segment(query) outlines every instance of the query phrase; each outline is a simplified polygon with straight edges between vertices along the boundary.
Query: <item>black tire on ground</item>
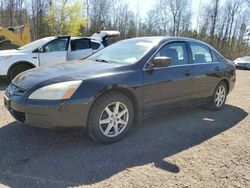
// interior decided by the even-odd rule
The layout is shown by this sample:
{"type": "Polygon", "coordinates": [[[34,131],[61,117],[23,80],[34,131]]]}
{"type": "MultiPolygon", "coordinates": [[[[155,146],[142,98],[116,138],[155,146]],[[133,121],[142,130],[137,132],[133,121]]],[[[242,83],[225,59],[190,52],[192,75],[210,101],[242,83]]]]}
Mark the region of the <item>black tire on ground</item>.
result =
{"type": "MultiPolygon", "coordinates": [[[[115,142],[123,138],[134,123],[134,108],[132,103],[130,99],[126,96],[118,92],[112,91],[111,91],[99,97],[94,103],[90,111],[88,118],[88,133],[93,140],[100,143],[107,144],[115,142]],[[117,123],[117,128],[118,126],[120,130],[122,130],[119,135],[111,137],[106,135],[105,134],[103,129],[107,130],[109,128],[105,128],[101,127],[104,126],[108,127],[111,123],[103,124],[99,124],[101,119],[110,119],[108,118],[112,116],[107,114],[105,110],[108,105],[112,112],[115,111],[115,105],[118,101],[122,106],[121,107],[119,106],[120,111],[127,109],[128,113],[127,113],[123,116],[119,119],[121,119],[125,117],[127,121],[128,122],[126,126],[122,126],[122,124],[117,123]],[[114,104],[114,108],[112,108],[112,104],[114,104]],[[104,114],[105,115],[107,116],[103,118],[104,114]]],[[[110,132],[114,131],[113,132],[115,135],[115,128],[111,126],[110,132]]],[[[113,116],[116,118],[115,112],[113,116]]]]}
{"type": "Polygon", "coordinates": [[[17,65],[16,65],[13,67],[11,69],[8,76],[10,81],[12,81],[16,76],[22,72],[23,72],[32,68],[34,68],[27,64],[19,64],[17,65]]]}
{"type": "Polygon", "coordinates": [[[206,108],[210,110],[217,111],[221,109],[221,107],[222,109],[225,103],[227,98],[228,90],[226,83],[223,81],[221,81],[216,87],[213,93],[213,97],[212,95],[210,99],[209,98],[209,102],[206,106],[206,108]],[[222,103],[220,104],[222,105],[217,105],[216,102],[216,98],[217,96],[216,91],[217,93],[219,88],[224,88],[225,90],[225,97],[222,103]]]}

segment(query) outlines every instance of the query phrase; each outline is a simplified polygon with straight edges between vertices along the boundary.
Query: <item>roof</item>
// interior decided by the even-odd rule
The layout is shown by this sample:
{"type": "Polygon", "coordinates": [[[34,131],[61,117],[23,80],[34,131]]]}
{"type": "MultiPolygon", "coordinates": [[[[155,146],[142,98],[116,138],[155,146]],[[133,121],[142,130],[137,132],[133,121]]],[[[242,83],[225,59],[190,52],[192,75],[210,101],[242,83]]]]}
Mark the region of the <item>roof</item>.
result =
{"type": "Polygon", "coordinates": [[[124,40],[137,41],[146,40],[150,42],[155,42],[161,44],[159,43],[164,43],[168,41],[183,41],[196,42],[201,43],[205,45],[210,46],[210,45],[202,41],[195,39],[184,37],[167,36],[148,36],[144,37],[138,37],[127,39],[124,40]]]}
{"type": "Polygon", "coordinates": [[[157,40],[163,42],[171,40],[178,41],[184,41],[197,42],[206,44],[208,44],[204,42],[199,40],[185,37],[168,36],[167,36],[148,36],[144,37],[138,37],[127,39],[128,40],[146,40],[153,41],[157,40]]]}
{"type": "Polygon", "coordinates": [[[146,40],[154,42],[158,44],[164,44],[165,42],[172,41],[181,41],[194,42],[202,44],[206,46],[207,46],[215,51],[222,56],[214,47],[207,43],[200,40],[195,39],[186,37],[169,36],[148,36],[144,37],[137,37],[129,39],[125,39],[128,40],[146,40]]]}

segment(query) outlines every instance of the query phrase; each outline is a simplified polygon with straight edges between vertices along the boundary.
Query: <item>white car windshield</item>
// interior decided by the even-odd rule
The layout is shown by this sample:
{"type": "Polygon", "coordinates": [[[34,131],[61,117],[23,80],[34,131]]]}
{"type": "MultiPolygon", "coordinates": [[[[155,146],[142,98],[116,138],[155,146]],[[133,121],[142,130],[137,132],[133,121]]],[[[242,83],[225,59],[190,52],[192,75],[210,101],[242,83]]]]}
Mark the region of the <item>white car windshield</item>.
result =
{"type": "Polygon", "coordinates": [[[48,42],[56,38],[54,37],[48,37],[44,38],[34,41],[19,48],[18,49],[18,50],[27,51],[32,51],[40,47],[41,47],[48,42]]]}
{"type": "Polygon", "coordinates": [[[151,49],[160,41],[156,39],[150,39],[152,40],[146,39],[140,39],[134,40],[129,39],[131,40],[126,40],[115,43],[107,47],[88,57],[87,59],[90,60],[100,61],[110,63],[128,64],[132,64],[137,62],[151,49]]]}

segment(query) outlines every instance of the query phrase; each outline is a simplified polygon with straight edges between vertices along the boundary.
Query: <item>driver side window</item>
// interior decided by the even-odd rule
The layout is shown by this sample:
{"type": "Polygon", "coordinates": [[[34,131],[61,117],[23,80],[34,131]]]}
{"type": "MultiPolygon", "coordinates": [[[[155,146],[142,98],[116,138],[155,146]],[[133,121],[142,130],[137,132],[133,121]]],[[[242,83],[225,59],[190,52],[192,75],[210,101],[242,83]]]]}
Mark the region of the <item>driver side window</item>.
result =
{"type": "Polygon", "coordinates": [[[156,55],[155,57],[160,57],[164,56],[172,58],[171,59],[171,65],[177,65],[188,64],[188,57],[187,53],[186,44],[183,42],[174,42],[172,43],[167,44],[163,47],[162,47],[156,55]]]}
{"type": "Polygon", "coordinates": [[[63,51],[67,51],[68,38],[59,38],[61,39],[56,39],[43,46],[43,52],[50,52],[63,51]]]}

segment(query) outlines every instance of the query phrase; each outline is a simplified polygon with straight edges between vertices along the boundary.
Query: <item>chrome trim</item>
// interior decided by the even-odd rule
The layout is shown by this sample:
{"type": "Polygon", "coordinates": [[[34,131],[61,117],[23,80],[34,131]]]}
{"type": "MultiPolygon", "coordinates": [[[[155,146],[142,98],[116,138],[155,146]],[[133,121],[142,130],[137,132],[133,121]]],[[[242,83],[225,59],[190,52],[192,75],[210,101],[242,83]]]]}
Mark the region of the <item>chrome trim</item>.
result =
{"type": "MultiPolygon", "coordinates": [[[[162,69],[170,67],[188,66],[193,65],[208,64],[221,63],[219,62],[214,62],[204,63],[200,63],[196,64],[192,63],[177,65],[171,65],[167,67],[158,67],[150,69],[147,69],[145,68],[156,54],[157,54],[162,47],[169,43],[174,42],[191,42],[193,41],[188,41],[182,40],[178,41],[174,40],[171,40],[167,41],[160,46],[154,54],[150,57],[148,61],[144,64],[143,71],[148,70],[155,70],[162,69]]],[[[210,47],[204,43],[204,45],[208,47],[210,50],[210,47]]],[[[197,43],[199,42],[195,41],[193,42],[197,42],[197,43]]],[[[201,44],[203,44],[202,42],[201,44]]]]}
{"type": "Polygon", "coordinates": [[[175,67],[190,66],[204,65],[209,64],[218,64],[221,62],[211,62],[209,63],[204,63],[192,64],[194,63],[190,64],[184,64],[176,65],[172,65],[165,67],[156,67],[152,69],[144,69],[147,70],[155,70],[169,68],[175,67]]]}

